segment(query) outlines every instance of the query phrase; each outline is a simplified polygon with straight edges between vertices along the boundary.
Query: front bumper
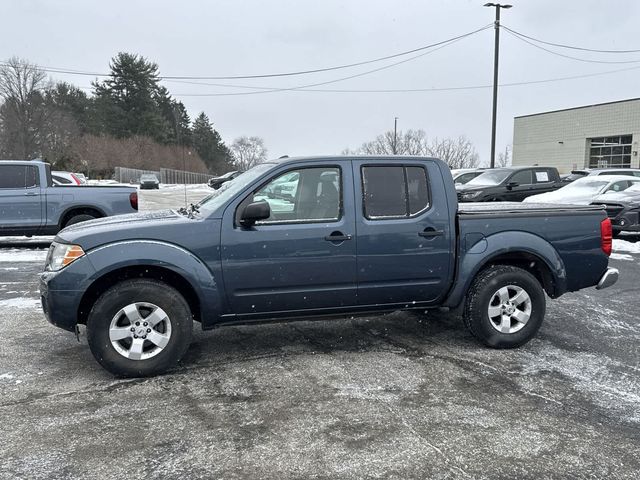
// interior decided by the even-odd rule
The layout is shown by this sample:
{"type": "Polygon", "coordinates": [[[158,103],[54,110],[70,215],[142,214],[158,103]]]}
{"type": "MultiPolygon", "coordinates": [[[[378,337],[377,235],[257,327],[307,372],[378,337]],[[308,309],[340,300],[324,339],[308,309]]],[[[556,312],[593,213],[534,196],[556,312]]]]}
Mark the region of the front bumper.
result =
{"type": "Polygon", "coordinates": [[[619,271],[614,268],[608,267],[606,271],[601,278],[596,287],[596,289],[600,290],[609,287],[613,285],[617,282],[619,275],[619,271]]]}
{"type": "Polygon", "coordinates": [[[60,328],[73,332],[77,323],[77,314],[83,292],[76,290],[56,290],[52,289],[50,284],[52,279],[51,272],[42,273],[39,280],[40,296],[43,311],[48,322],[60,328]]]}

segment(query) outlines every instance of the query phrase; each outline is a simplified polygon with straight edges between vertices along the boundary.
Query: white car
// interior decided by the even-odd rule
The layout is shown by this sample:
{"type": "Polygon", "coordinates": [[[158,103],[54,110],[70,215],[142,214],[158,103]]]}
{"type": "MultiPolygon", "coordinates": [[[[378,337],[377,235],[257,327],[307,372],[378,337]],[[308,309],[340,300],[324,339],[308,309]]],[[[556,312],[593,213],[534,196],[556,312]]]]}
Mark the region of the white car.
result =
{"type": "Polygon", "coordinates": [[[87,183],[86,180],[82,181],[76,174],[70,172],[56,171],[51,172],[52,181],[55,186],[79,186],[87,183]]]}
{"type": "Polygon", "coordinates": [[[640,178],[630,176],[616,175],[604,175],[602,176],[589,176],[578,179],[567,185],[559,189],[554,191],[528,197],[523,200],[524,203],[541,203],[564,204],[589,205],[598,195],[624,191],[632,185],[640,184],[640,178]]]}
{"type": "Polygon", "coordinates": [[[483,173],[487,169],[479,168],[467,168],[463,169],[456,169],[450,170],[456,186],[465,184],[474,178],[478,176],[483,173]]]}

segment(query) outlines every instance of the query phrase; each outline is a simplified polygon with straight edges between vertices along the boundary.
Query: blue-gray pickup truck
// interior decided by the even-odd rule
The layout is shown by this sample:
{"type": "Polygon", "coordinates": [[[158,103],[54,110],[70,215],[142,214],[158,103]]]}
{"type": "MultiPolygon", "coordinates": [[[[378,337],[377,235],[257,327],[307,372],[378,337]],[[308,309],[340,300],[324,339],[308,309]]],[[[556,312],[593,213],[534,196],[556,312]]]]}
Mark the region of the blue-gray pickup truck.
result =
{"type": "Polygon", "coordinates": [[[49,322],[69,331],[77,331],[79,324],[85,324],[89,346],[96,360],[111,373],[123,376],[155,375],[177,364],[189,346],[194,320],[206,329],[233,324],[396,310],[462,307],[464,322],[477,339],[492,348],[509,348],[523,345],[535,335],[544,318],[546,299],[588,287],[605,288],[616,282],[619,272],[607,266],[612,244],[611,224],[601,206],[570,207],[509,203],[459,205],[450,171],[441,160],[418,157],[316,157],[283,159],[260,164],[227,184],[201,203],[185,209],[95,220],[61,231],[52,245],[40,281],[42,306],[49,322]]]}
{"type": "Polygon", "coordinates": [[[66,227],[77,223],[103,217],[136,212],[138,208],[138,196],[136,188],[111,186],[53,186],[50,165],[41,161],[0,161],[0,235],[47,235],[54,234],[66,227]]]}

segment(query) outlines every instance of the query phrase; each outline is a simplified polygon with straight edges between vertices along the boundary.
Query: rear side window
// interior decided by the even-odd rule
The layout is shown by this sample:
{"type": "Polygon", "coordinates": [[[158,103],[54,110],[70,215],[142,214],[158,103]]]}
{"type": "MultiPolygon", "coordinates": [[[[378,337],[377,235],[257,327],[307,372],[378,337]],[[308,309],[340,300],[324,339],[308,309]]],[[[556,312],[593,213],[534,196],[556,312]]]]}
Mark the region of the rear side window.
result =
{"type": "Polygon", "coordinates": [[[429,207],[429,191],[426,171],[423,167],[415,166],[364,166],[361,171],[364,196],[364,216],[369,219],[406,218],[420,213],[429,207]]]}
{"type": "Polygon", "coordinates": [[[23,189],[27,187],[27,172],[30,167],[14,165],[0,165],[0,188],[11,189],[23,189]]]}

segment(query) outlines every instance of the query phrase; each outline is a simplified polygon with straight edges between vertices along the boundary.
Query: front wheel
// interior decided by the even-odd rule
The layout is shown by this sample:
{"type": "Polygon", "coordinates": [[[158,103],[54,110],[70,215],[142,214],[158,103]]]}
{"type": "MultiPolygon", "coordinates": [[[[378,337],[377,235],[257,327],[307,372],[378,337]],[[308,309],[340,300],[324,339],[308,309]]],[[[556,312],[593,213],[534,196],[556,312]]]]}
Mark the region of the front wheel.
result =
{"type": "Polygon", "coordinates": [[[188,304],[182,295],[171,287],[159,281],[148,279],[137,279],[124,281],[107,290],[96,302],[90,312],[87,322],[87,336],[90,349],[96,360],[108,371],[121,377],[139,377],[156,375],[165,371],[175,365],[182,357],[188,348],[191,340],[192,324],[192,315],[188,304]]]}
{"type": "Polygon", "coordinates": [[[487,346],[495,348],[513,348],[523,345],[534,337],[541,325],[545,314],[546,302],[543,288],[535,277],[523,269],[511,266],[497,265],[488,268],[478,274],[467,295],[464,316],[465,325],[476,338],[487,346]]]}

